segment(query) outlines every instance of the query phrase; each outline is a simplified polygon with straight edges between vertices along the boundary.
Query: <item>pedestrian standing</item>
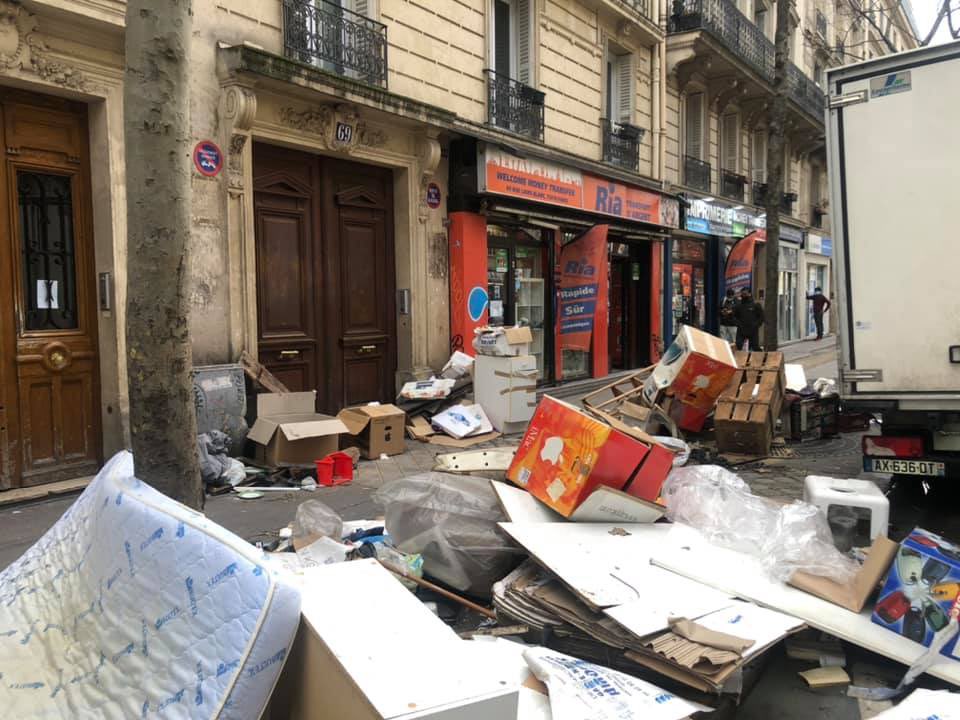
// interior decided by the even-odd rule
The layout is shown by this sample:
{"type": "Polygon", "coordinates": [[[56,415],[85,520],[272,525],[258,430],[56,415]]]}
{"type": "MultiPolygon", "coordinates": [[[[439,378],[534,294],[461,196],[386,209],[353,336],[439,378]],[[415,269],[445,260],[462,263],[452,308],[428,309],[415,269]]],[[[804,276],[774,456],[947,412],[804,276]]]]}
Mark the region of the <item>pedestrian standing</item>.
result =
{"type": "Polygon", "coordinates": [[[734,317],[737,326],[736,345],[738,350],[744,349],[744,343],[748,344],[748,350],[753,351],[760,350],[759,330],[765,321],[765,315],[763,307],[753,299],[750,289],[744,289],[741,294],[740,302],[735,306],[734,317]]]}
{"type": "Polygon", "coordinates": [[[821,287],[816,287],[813,294],[807,295],[807,299],[812,302],[812,306],[817,335],[816,340],[822,339],[823,335],[823,318],[824,312],[830,308],[831,304],[829,300],[823,293],[821,287]]]}
{"type": "Polygon", "coordinates": [[[731,344],[735,343],[737,326],[734,316],[734,311],[737,305],[737,301],[734,289],[728,288],[720,308],[720,332],[722,338],[731,344]]]}

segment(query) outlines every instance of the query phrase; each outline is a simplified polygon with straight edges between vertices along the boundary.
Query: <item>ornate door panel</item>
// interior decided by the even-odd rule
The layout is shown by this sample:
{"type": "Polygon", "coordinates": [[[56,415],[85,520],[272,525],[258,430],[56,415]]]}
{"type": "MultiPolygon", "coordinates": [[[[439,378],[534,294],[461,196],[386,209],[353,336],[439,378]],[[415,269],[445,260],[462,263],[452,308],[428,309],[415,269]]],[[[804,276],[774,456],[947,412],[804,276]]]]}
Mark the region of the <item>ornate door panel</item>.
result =
{"type": "Polygon", "coordinates": [[[92,233],[90,223],[85,107],[19,93],[9,93],[0,104],[5,155],[0,180],[4,212],[0,219],[5,237],[0,248],[0,293],[0,345],[3,351],[0,364],[0,486],[11,487],[39,484],[95,472],[100,460],[99,388],[92,233]]]}

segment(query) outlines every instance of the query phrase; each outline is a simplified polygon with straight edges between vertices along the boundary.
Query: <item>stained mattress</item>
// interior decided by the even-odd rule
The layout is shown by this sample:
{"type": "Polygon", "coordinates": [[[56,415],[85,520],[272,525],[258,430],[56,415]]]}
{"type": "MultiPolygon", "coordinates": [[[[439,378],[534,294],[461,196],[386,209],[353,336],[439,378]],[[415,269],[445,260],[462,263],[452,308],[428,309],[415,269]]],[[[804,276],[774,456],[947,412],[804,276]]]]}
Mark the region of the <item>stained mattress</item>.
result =
{"type": "Polygon", "coordinates": [[[286,658],[299,621],[300,592],[271,571],[256,548],[194,511],[166,497],[133,477],[133,457],[127,452],[116,455],[61,518],[38,542],[0,575],[0,717],[13,718],[259,718],[286,658]]]}

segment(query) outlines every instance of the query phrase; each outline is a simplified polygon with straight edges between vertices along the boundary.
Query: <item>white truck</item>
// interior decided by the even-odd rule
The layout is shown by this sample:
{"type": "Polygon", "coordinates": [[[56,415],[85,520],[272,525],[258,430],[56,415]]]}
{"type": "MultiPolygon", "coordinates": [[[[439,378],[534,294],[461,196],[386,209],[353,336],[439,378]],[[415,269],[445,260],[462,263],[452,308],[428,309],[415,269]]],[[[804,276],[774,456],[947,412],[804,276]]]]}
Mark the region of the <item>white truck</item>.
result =
{"type": "Polygon", "coordinates": [[[863,436],[864,471],[905,475],[960,478],[960,41],[879,58],[828,71],[827,149],[831,190],[831,219],[835,258],[835,305],[838,312],[840,396],[846,408],[881,415],[882,434],[863,436]]]}

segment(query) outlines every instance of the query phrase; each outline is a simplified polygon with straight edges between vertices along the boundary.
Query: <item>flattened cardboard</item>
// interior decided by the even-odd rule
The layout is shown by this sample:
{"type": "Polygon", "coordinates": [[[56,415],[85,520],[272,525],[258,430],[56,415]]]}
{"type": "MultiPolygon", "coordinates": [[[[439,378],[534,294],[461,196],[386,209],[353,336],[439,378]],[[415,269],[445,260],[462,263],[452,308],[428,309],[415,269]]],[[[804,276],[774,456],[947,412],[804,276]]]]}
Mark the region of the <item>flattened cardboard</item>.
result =
{"type": "Polygon", "coordinates": [[[271,466],[295,464],[309,464],[339,449],[339,436],[348,430],[342,421],[315,412],[315,392],[259,394],[257,399],[258,417],[247,437],[257,445],[257,459],[271,466]]]}
{"type": "Polygon", "coordinates": [[[827,578],[813,575],[801,571],[795,572],[789,582],[792,586],[836,604],[856,613],[861,611],[872,593],[877,587],[890,566],[898,548],[898,544],[883,536],[878,536],[874,541],[865,562],[850,584],[843,585],[827,578]]]}
{"type": "Polygon", "coordinates": [[[820,667],[797,673],[806,681],[810,688],[822,688],[846,685],[850,684],[850,677],[841,667],[820,667]]]}

